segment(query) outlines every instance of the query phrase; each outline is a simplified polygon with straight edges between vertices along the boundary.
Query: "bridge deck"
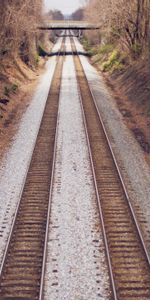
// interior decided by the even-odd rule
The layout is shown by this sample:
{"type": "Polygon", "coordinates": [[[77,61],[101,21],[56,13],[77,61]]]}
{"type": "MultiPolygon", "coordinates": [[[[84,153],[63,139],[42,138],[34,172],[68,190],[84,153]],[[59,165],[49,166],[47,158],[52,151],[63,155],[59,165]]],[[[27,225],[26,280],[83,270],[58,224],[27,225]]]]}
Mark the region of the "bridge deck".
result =
{"type": "Polygon", "coordinates": [[[99,28],[98,24],[91,23],[87,22],[79,21],[73,21],[67,20],[69,21],[48,21],[39,26],[39,29],[44,30],[61,30],[59,29],[66,30],[64,29],[81,30],[79,29],[86,30],[99,29],[99,28]]]}

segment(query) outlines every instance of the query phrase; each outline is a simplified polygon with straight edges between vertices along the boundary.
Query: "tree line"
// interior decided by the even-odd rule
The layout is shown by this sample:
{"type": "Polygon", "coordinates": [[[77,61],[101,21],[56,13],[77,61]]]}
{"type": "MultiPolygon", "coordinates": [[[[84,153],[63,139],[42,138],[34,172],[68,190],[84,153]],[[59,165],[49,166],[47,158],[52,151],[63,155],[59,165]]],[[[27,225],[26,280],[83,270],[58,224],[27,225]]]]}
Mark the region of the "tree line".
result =
{"type": "Polygon", "coordinates": [[[101,38],[111,39],[115,41],[119,42],[120,46],[127,49],[132,53],[147,53],[148,55],[150,44],[150,0],[104,0],[87,0],[84,10],[84,19],[92,21],[100,24],[100,30],[101,38]]]}
{"type": "Polygon", "coordinates": [[[1,14],[0,23],[0,56],[9,55],[21,55],[25,62],[33,61],[33,58],[36,46],[36,42],[37,26],[41,17],[42,9],[42,0],[26,0],[22,1],[18,0],[0,0],[0,16],[1,14]]]}

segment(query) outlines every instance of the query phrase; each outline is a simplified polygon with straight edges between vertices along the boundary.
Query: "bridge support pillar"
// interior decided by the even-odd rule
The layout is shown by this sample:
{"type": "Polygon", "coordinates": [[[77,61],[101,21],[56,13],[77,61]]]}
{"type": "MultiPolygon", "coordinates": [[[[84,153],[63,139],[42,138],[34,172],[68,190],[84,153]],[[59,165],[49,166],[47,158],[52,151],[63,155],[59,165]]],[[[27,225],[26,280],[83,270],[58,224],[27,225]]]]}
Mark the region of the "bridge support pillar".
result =
{"type": "Polygon", "coordinates": [[[82,36],[82,31],[83,30],[79,29],[78,34],[78,35],[79,40],[82,36]]]}

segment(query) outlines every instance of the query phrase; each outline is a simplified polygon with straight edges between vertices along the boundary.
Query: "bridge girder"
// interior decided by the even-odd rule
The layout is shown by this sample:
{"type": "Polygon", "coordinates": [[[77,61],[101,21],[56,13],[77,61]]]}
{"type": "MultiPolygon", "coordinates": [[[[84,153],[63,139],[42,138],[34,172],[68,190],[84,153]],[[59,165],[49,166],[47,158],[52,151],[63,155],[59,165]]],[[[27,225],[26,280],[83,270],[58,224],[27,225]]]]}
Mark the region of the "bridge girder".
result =
{"type": "Polygon", "coordinates": [[[55,22],[50,21],[52,22],[47,22],[44,24],[38,27],[41,30],[81,30],[90,30],[99,29],[100,27],[96,24],[86,22],[76,21],[53,21],[55,22]]]}

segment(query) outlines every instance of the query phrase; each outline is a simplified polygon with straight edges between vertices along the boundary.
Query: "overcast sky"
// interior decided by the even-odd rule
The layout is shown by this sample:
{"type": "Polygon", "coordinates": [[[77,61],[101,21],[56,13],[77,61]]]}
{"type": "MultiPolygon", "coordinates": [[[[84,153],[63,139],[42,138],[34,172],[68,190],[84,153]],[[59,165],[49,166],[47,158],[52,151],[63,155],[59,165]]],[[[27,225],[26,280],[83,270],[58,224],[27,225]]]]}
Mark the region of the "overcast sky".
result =
{"type": "Polygon", "coordinates": [[[44,0],[45,6],[46,11],[52,9],[57,9],[61,10],[63,14],[70,14],[80,7],[81,7],[84,1],[80,0],[44,0]]]}

